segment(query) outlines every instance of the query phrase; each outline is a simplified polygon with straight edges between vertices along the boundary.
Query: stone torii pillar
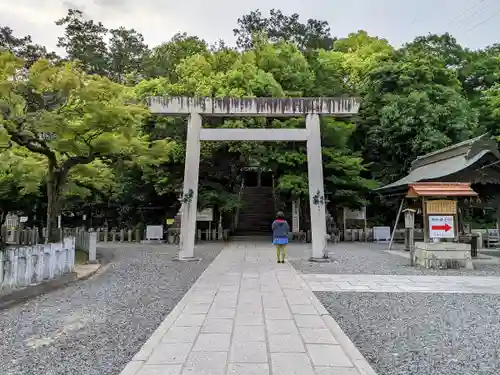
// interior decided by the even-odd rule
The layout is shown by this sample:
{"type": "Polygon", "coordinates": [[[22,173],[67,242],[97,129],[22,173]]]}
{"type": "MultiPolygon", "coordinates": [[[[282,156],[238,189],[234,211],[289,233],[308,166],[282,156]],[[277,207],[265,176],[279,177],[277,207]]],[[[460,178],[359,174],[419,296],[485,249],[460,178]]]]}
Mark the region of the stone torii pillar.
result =
{"type": "Polygon", "coordinates": [[[307,144],[308,180],[308,184],[310,208],[310,215],[312,243],[312,260],[320,260],[328,257],[326,250],[326,214],[324,192],[324,184],[321,138],[319,114],[308,114],[306,117],[306,129],[308,133],[307,144]]]}
{"type": "Polygon", "coordinates": [[[194,258],[194,252],[196,229],[197,206],[198,194],[199,165],[200,159],[200,134],[202,123],[202,118],[199,113],[193,112],[189,116],[188,122],[185,165],[184,180],[181,213],[182,211],[181,227],[180,246],[181,250],[179,255],[179,259],[190,259],[194,258]]]}
{"type": "Polygon", "coordinates": [[[149,108],[152,113],[175,116],[182,115],[189,116],[182,204],[181,243],[179,259],[186,260],[196,259],[194,252],[196,225],[200,153],[200,141],[307,141],[308,179],[312,240],[312,261],[320,261],[327,258],[326,245],[326,219],[320,123],[320,115],[325,116],[350,118],[358,113],[359,103],[356,98],[300,98],[296,99],[254,98],[249,99],[229,98],[152,97],[148,99],[149,108]],[[202,129],[202,120],[203,116],[220,117],[306,117],[306,129],[232,129],[228,128],[202,129]]]}

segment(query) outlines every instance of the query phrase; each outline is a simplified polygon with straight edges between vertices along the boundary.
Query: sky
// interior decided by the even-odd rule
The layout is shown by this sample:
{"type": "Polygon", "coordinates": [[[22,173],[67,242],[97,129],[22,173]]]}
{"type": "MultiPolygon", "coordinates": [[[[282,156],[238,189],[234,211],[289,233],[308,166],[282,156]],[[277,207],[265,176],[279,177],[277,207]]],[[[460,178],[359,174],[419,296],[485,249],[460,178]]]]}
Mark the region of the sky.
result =
{"type": "Polygon", "coordinates": [[[303,21],[311,18],[329,21],[333,36],[342,37],[361,29],[372,35],[385,38],[396,47],[417,37],[426,34],[450,32],[463,45],[474,49],[500,42],[500,2],[496,0],[311,0],[256,0],[246,1],[224,0],[19,0],[0,0],[0,26],[10,26],[17,36],[31,35],[34,42],[56,51],[57,37],[62,35],[62,30],[54,24],[55,20],[65,15],[69,8],[82,10],[89,18],[100,21],[108,28],[123,26],[135,29],[143,34],[149,46],[155,46],[170,39],[176,32],[186,32],[204,39],[211,44],[221,38],[231,45],[235,40],[232,31],[239,17],[258,8],[266,15],[271,8],[282,10],[286,14],[298,13],[303,21]]]}

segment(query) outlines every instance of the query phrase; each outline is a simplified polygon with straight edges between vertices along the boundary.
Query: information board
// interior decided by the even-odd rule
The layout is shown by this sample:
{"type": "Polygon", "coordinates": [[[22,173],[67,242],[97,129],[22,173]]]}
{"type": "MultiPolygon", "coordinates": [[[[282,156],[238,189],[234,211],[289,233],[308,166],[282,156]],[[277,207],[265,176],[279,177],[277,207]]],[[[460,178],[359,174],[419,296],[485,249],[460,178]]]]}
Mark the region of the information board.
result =
{"type": "Polygon", "coordinates": [[[213,221],[213,209],[211,208],[207,208],[200,211],[197,214],[197,221],[213,221]]]}
{"type": "Polygon", "coordinates": [[[159,240],[163,239],[163,225],[148,225],[150,226],[146,226],[146,239],[149,240],[159,240]]]}
{"type": "MultiPolygon", "coordinates": [[[[213,208],[207,208],[197,212],[197,217],[196,221],[213,221],[213,208]]],[[[177,215],[180,217],[182,217],[182,206],[177,215]]]]}
{"type": "Polygon", "coordinates": [[[344,208],[344,211],[345,219],[350,220],[364,220],[366,217],[366,207],[362,207],[362,209],[358,210],[351,210],[347,208],[344,208]]]}
{"type": "Polygon", "coordinates": [[[454,238],[455,236],[454,220],[454,216],[448,215],[444,216],[429,216],[428,221],[429,219],[429,238],[454,238]]]}
{"type": "Polygon", "coordinates": [[[390,227],[374,227],[373,230],[374,241],[377,242],[388,242],[390,241],[391,233],[390,227]]]}

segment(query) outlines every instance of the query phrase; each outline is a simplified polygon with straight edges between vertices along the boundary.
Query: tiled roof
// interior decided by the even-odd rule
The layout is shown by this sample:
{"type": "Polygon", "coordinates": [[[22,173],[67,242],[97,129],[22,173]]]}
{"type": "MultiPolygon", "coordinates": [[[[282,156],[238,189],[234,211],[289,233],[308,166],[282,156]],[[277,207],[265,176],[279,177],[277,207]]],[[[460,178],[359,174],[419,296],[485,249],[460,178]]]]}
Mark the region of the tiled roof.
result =
{"type": "Polygon", "coordinates": [[[486,134],[483,136],[445,148],[418,158],[412,163],[412,167],[408,175],[399,180],[375,190],[383,194],[389,194],[397,192],[402,193],[406,189],[409,184],[426,181],[457,181],[458,174],[464,171],[473,171],[481,167],[485,160],[491,160],[496,162],[500,159],[500,155],[497,149],[496,143],[486,134]]]}

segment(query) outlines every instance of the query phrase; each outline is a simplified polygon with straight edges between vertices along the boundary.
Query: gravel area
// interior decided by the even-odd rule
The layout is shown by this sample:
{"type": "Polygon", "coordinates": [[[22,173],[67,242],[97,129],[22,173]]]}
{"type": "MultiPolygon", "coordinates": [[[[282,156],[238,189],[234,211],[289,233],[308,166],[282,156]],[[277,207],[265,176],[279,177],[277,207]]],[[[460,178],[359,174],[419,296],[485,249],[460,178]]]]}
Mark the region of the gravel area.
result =
{"type": "Polygon", "coordinates": [[[482,250],[481,253],[482,254],[489,256],[498,257],[500,257],[500,251],[495,249],[485,249],[487,250],[482,250]]]}
{"type": "Polygon", "coordinates": [[[116,375],[120,372],[220,251],[223,244],[205,244],[197,247],[197,255],[203,258],[201,262],[184,262],[172,261],[178,249],[174,246],[127,245],[112,245],[98,249],[107,258],[113,257],[106,270],[87,280],[36,298],[26,303],[0,312],[0,375],[34,374],[39,375],[116,375]]]}
{"type": "Polygon", "coordinates": [[[460,294],[342,293],[333,293],[317,292],[316,295],[379,375],[496,375],[500,372],[500,295],[460,294]]]}
{"type": "Polygon", "coordinates": [[[370,363],[376,372],[381,375],[496,375],[500,373],[500,314],[500,295],[461,294],[341,293],[317,292],[317,296],[336,321],[370,363]]]}
{"type": "Polygon", "coordinates": [[[500,264],[475,264],[475,270],[457,269],[445,269],[441,270],[427,269],[420,267],[409,267],[409,260],[397,255],[391,254],[384,251],[388,248],[388,244],[375,244],[341,243],[337,245],[330,245],[329,250],[330,256],[334,261],[330,263],[314,263],[307,261],[311,254],[310,245],[305,245],[291,244],[288,249],[289,259],[290,263],[299,271],[303,273],[314,273],[319,274],[323,273],[334,274],[361,274],[414,275],[446,275],[448,276],[459,275],[492,276],[500,276],[500,264]]]}

